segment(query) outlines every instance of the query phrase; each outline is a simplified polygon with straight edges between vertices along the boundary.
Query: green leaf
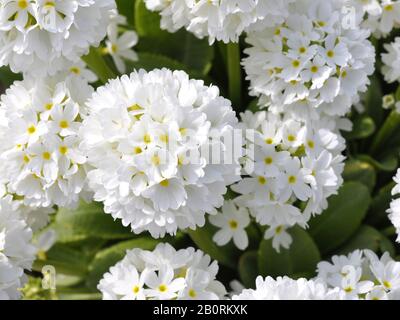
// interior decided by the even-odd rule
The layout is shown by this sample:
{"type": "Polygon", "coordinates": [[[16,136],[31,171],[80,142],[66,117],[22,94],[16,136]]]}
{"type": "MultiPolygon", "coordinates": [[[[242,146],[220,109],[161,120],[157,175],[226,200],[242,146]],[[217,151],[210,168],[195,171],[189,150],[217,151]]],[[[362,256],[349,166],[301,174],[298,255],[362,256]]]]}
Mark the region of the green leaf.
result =
{"type": "Polygon", "coordinates": [[[296,274],[308,275],[312,276],[315,272],[317,263],[321,260],[321,256],[317,247],[313,240],[307,232],[299,227],[295,227],[289,230],[289,232],[294,240],[289,249],[281,249],[279,253],[272,247],[272,240],[263,240],[260,245],[258,252],[258,261],[259,271],[262,276],[270,276],[274,277],[286,275],[290,276],[296,274]]]}
{"type": "Polygon", "coordinates": [[[160,16],[158,13],[149,11],[146,6],[143,0],[136,0],[134,12],[135,16],[135,27],[136,31],[140,37],[151,36],[159,36],[168,33],[160,29],[160,16]]]}
{"type": "Polygon", "coordinates": [[[365,216],[371,200],[367,187],[357,182],[348,182],[343,185],[338,194],[331,197],[328,201],[328,208],[322,214],[311,219],[309,232],[314,239],[323,254],[328,253],[342,245],[356,232],[365,216]]]}
{"type": "Polygon", "coordinates": [[[67,275],[72,275],[82,277],[87,273],[87,267],[92,257],[79,250],[71,248],[69,246],[62,244],[56,244],[47,252],[47,256],[46,260],[37,259],[34,264],[32,268],[36,271],[41,272],[43,266],[48,265],[55,266],[57,273],[61,273],[67,275]]]}
{"type": "Polygon", "coordinates": [[[357,231],[346,243],[342,248],[338,250],[338,253],[345,255],[357,249],[369,249],[377,253],[380,247],[380,242],[382,235],[375,229],[366,225],[362,225],[357,231]]]}
{"type": "Polygon", "coordinates": [[[377,160],[368,155],[364,154],[357,155],[357,159],[361,160],[370,164],[377,170],[389,172],[395,171],[398,166],[398,161],[396,156],[392,155],[387,157],[380,161],[377,160]]]}
{"type": "Polygon", "coordinates": [[[258,255],[257,251],[248,251],[241,256],[239,260],[239,273],[242,284],[247,288],[254,288],[255,286],[255,280],[259,274],[258,269],[258,255]]]}
{"type": "Polygon", "coordinates": [[[134,15],[135,1],[131,0],[116,0],[119,14],[120,14],[126,17],[129,23],[133,25],[134,21],[134,15]]]}
{"type": "Polygon", "coordinates": [[[62,243],[73,242],[90,238],[91,237],[111,240],[132,238],[133,234],[129,228],[125,227],[118,221],[114,221],[111,215],[104,213],[102,205],[97,203],[86,204],[82,202],[80,206],[75,210],[65,209],[63,208],[58,211],[55,222],[48,227],[57,231],[57,241],[62,243]]]}
{"type": "Polygon", "coordinates": [[[383,118],[382,97],[383,97],[381,85],[379,80],[376,76],[372,76],[370,80],[371,80],[371,84],[368,89],[367,93],[365,97],[365,101],[364,105],[367,113],[374,121],[376,126],[380,126],[382,122],[383,118]]]}
{"type": "Polygon", "coordinates": [[[343,177],[346,182],[354,181],[359,182],[365,185],[372,191],[376,183],[376,172],[373,166],[367,162],[355,159],[351,159],[345,163],[345,168],[343,173],[343,177]]]}
{"type": "Polygon", "coordinates": [[[237,267],[237,262],[240,253],[238,249],[233,245],[232,241],[225,246],[218,246],[212,239],[214,235],[218,229],[210,224],[208,222],[204,227],[193,230],[188,230],[188,233],[193,241],[197,246],[199,248],[206,253],[212,258],[216,260],[220,263],[228,267],[236,269],[237,267]]]}
{"type": "Polygon", "coordinates": [[[140,248],[146,250],[153,250],[160,241],[150,238],[143,237],[139,238],[122,242],[103,250],[99,251],[95,256],[93,260],[89,266],[89,272],[86,279],[86,283],[89,288],[96,288],[99,281],[102,277],[104,273],[108,271],[110,267],[114,265],[121,260],[122,260],[125,255],[127,250],[135,248],[140,248]]]}
{"type": "Polygon", "coordinates": [[[210,71],[214,55],[214,48],[208,44],[207,39],[198,39],[191,33],[183,29],[173,33],[168,32],[160,29],[160,17],[158,13],[151,12],[147,10],[142,0],[136,2],[135,17],[135,24],[140,40],[136,48],[140,52],[146,52],[167,57],[180,63],[185,66],[182,70],[195,70],[201,75],[205,75],[210,71]]]}
{"type": "Polygon", "coordinates": [[[375,132],[376,128],[374,121],[372,118],[366,115],[360,115],[362,116],[356,118],[353,123],[353,129],[351,132],[343,134],[347,140],[362,139],[366,138],[370,136],[375,132]]]}
{"type": "Polygon", "coordinates": [[[372,225],[379,225],[388,221],[388,215],[386,211],[389,208],[392,197],[391,191],[395,185],[393,181],[381,188],[372,200],[369,208],[367,222],[372,225]]]}
{"type": "Polygon", "coordinates": [[[82,58],[91,70],[96,73],[96,74],[102,83],[106,83],[109,79],[113,79],[116,78],[116,74],[114,73],[106,62],[103,58],[99,51],[99,49],[93,48],[91,48],[89,54],[83,57],[82,58]]]}
{"type": "Polygon", "coordinates": [[[164,68],[168,68],[172,70],[182,70],[186,72],[193,78],[203,78],[202,74],[197,71],[192,70],[188,69],[185,65],[177,61],[166,56],[161,55],[147,52],[143,52],[138,54],[139,58],[136,62],[131,61],[127,61],[127,65],[130,70],[139,69],[144,69],[150,71],[157,68],[159,69],[164,68]]]}
{"type": "Polygon", "coordinates": [[[1,67],[0,70],[0,92],[2,92],[1,88],[2,89],[5,89],[4,90],[10,86],[13,82],[18,80],[22,80],[22,75],[13,73],[8,67],[1,67]]]}

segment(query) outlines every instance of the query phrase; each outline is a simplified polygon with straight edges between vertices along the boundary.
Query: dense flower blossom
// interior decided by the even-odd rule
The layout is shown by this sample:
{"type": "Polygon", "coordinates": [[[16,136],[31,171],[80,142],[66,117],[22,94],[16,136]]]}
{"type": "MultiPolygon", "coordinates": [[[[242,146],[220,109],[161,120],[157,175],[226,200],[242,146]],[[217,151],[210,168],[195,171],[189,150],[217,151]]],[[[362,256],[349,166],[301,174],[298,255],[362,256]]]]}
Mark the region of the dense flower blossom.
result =
{"type": "Polygon", "coordinates": [[[230,188],[234,191],[242,195],[234,200],[241,207],[247,207],[252,215],[259,224],[270,227],[265,234],[265,238],[273,238],[273,245],[278,251],[280,246],[287,248],[291,242],[291,236],[285,231],[289,227],[297,225],[305,227],[312,215],[321,213],[327,206],[327,198],[336,193],[343,181],[341,175],[344,166],[342,152],[344,148],[344,140],[340,135],[330,130],[325,122],[313,123],[303,123],[294,119],[262,111],[257,113],[247,111],[242,115],[243,127],[252,134],[247,134],[246,148],[250,150],[243,160],[244,173],[246,177],[230,188]],[[304,209],[300,210],[298,202],[304,203],[304,209]]]}
{"type": "Polygon", "coordinates": [[[162,69],[147,73],[143,70],[119,78],[98,89],[88,103],[89,116],[85,119],[81,133],[83,142],[82,146],[88,156],[88,161],[94,169],[88,175],[90,187],[95,192],[94,200],[104,202],[106,212],[122,220],[123,226],[131,225],[132,230],[137,233],[147,230],[155,237],[176,233],[178,228],[193,228],[204,225],[206,213],[215,213],[215,208],[222,207],[226,186],[240,179],[240,166],[234,154],[225,161],[225,157],[233,148],[233,144],[225,143],[220,137],[233,135],[233,130],[237,123],[237,119],[229,101],[219,96],[219,90],[216,86],[205,87],[203,81],[191,80],[185,72],[162,69]],[[212,160],[205,151],[213,149],[212,160]],[[220,157],[219,161],[213,161],[215,156],[220,157]]]}
{"type": "MultiPolygon", "coordinates": [[[[84,102],[94,90],[81,79],[71,78],[61,81],[57,78],[44,79],[28,79],[14,83],[0,99],[0,108],[4,114],[0,138],[1,142],[0,151],[1,166],[0,181],[3,186],[3,194],[10,194],[22,205],[37,209],[43,214],[43,219],[47,219],[46,212],[38,208],[42,207],[48,207],[47,214],[53,205],[71,207],[77,204],[85,186],[86,176],[85,166],[86,156],[80,151],[78,133],[84,111],[84,102]]],[[[46,222],[33,222],[42,225],[46,222]]],[[[34,213],[27,209],[29,215],[34,213]]]]}
{"type": "Polygon", "coordinates": [[[264,279],[261,276],[256,279],[256,289],[245,289],[239,294],[234,295],[232,299],[249,300],[364,300],[398,300],[400,287],[400,262],[393,261],[387,252],[380,259],[376,254],[369,250],[357,250],[345,256],[332,256],[332,262],[323,261],[318,264],[318,274],[314,279],[308,280],[303,278],[295,280],[288,277],[279,277],[275,279],[268,277],[264,279]]]}
{"type": "MultiPolygon", "coordinates": [[[[397,198],[392,200],[390,204],[390,208],[388,209],[389,217],[389,218],[393,224],[396,229],[396,232],[398,236],[396,241],[400,242],[400,198],[397,198]]],[[[400,192],[400,169],[398,169],[396,174],[394,178],[393,179],[396,183],[395,187],[392,190],[392,195],[394,196],[399,194],[400,192]]]]}
{"type": "Polygon", "coordinates": [[[318,273],[317,278],[326,282],[329,287],[334,288],[339,288],[342,292],[343,299],[360,299],[377,300],[398,299],[398,292],[400,289],[400,263],[392,259],[388,253],[383,254],[380,259],[376,254],[369,250],[357,250],[346,255],[336,256],[332,256],[332,262],[323,261],[318,264],[318,273]]]}
{"type": "Polygon", "coordinates": [[[373,32],[375,37],[385,37],[391,32],[393,28],[398,28],[400,25],[400,1],[396,0],[345,0],[347,6],[354,9],[353,14],[361,16],[362,22],[362,26],[367,28],[373,32]]]}
{"type": "Polygon", "coordinates": [[[216,40],[226,42],[237,42],[241,34],[248,29],[253,27],[256,22],[260,22],[264,26],[271,26],[277,23],[282,23],[287,14],[287,10],[288,3],[294,2],[294,0],[283,0],[279,1],[269,0],[202,0],[198,1],[188,0],[174,0],[170,1],[162,0],[145,0],[146,5],[149,10],[160,12],[161,18],[161,28],[174,32],[183,27],[200,38],[208,37],[211,44],[216,40]]]}
{"type": "Polygon", "coordinates": [[[0,65],[9,65],[14,72],[27,72],[31,74],[49,74],[53,75],[57,72],[64,69],[69,63],[78,61],[80,57],[88,52],[90,46],[98,46],[100,42],[105,36],[109,18],[116,5],[114,0],[75,0],[71,1],[57,0],[52,1],[38,0],[6,0],[1,2],[0,7],[0,65]]]}
{"type": "Polygon", "coordinates": [[[323,281],[313,280],[309,280],[302,278],[295,280],[286,276],[275,279],[271,277],[266,277],[264,280],[260,275],[256,280],[256,289],[245,289],[240,293],[232,297],[233,300],[340,300],[340,291],[337,289],[329,289],[323,281]]]}
{"type": "Polygon", "coordinates": [[[396,81],[400,82],[400,37],[396,37],[393,43],[383,45],[387,52],[382,54],[382,61],[383,63],[382,72],[384,75],[385,79],[389,84],[396,81]]]}
{"type": "Polygon", "coordinates": [[[19,289],[25,284],[26,277],[23,270],[30,269],[35,256],[35,247],[30,244],[32,237],[32,230],[28,227],[26,223],[20,216],[11,195],[0,199],[0,300],[17,299],[21,296],[19,289]]]}
{"type": "Polygon", "coordinates": [[[368,40],[369,31],[358,26],[354,27],[348,26],[343,22],[342,1],[324,0],[313,1],[307,0],[300,0],[289,6],[290,13],[283,23],[269,28],[265,28],[248,34],[247,41],[251,46],[244,51],[249,56],[242,60],[250,83],[250,94],[261,97],[260,105],[269,107],[271,112],[292,112],[297,117],[309,119],[319,119],[321,115],[338,116],[343,116],[349,111],[352,104],[357,102],[359,92],[365,92],[369,83],[368,76],[374,72],[374,48],[368,40]]]}
{"type": "Polygon", "coordinates": [[[142,300],[146,299],[167,300],[179,299],[180,300],[214,300],[223,298],[226,293],[224,286],[215,279],[218,272],[218,265],[216,261],[211,262],[211,258],[200,250],[196,250],[192,248],[176,250],[169,244],[160,244],[152,251],[147,251],[139,249],[134,249],[127,252],[123,260],[119,262],[108,271],[99,282],[98,289],[102,292],[104,300],[142,300]]]}

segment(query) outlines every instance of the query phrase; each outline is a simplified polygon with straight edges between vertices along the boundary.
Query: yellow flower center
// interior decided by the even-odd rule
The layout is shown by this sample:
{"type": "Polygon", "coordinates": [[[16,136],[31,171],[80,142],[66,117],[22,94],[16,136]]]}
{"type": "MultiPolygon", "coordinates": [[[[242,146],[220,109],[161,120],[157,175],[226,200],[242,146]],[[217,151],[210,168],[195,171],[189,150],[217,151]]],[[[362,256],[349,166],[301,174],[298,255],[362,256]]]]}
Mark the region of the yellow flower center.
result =
{"type": "Polygon", "coordinates": [[[80,70],[78,67],[71,67],[70,70],[70,72],[74,74],[79,75],[81,71],[80,70]]]}
{"type": "Polygon", "coordinates": [[[258,176],[258,181],[261,185],[265,185],[267,181],[265,177],[261,176],[259,178],[258,176]]]}
{"type": "Polygon", "coordinates": [[[159,160],[161,160],[159,156],[155,155],[151,158],[151,160],[152,164],[156,166],[157,166],[159,165],[161,161],[159,160]]]}
{"type": "Polygon", "coordinates": [[[319,69],[317,65],[316,67],[315,65],[311,67],[311,72],[314,73],[318,72],[319,69]]]}
{"type": "Polygon", "coordinates": [[[166,285],[162,284],[158,287],[158,290],[161,292],[166,292],[168,288],[167,287],[166,285]]]}
{"type": "Polygon", "coordinates": [[[299,49],[299,53],[302,54],[304,54],[306,52],[306,48],[304,47],[300,47],[299,49]]]}
{"type": "Polygon", "coordinates": [[[145,134],[143,138],[144,143],[149,144],[152,142],[151,136],[149,134],[145,134]]]}
{"type": "Polygon", "coordinates": [[[48,152],[44,152],[42,155],[43,159],[47,161],[51,159],[51,154],[48,152]]]}
{"type": "Polygon", "coordinates": [[[333,58],[335,55],[334,51],[330,50],[328,52],[327,50],[327,55],[329,58],[333,58]]]}
{"type": "Polygon", "coordinates": [[[54,104],[53,106],[53,103],[49,103],[45,105],[45,109],[49,111],[53,108],[54,104]]]}
{"type": "Polygon", "coordinates": [[[265,143],[268,144],[272,144],[273,143],[273,139],[271,138],[267,138],[266,140],[265,138],[265,143]]]}
{"type": "Polygon", "coordinates": [[[288,181],[291,185],[292,184],[296,183],[297,179],[295,176],[292,175],[288,177],[288,181]]]}
{"type": "Polygon", "coordinates": [[[390,5],[386,5],[384,8],[384,10],[390,12],[391,10],[392,12],[394,8],[393,5],[389,4],[390,5]]]}
{"type": "Polygon", "coordinates": [[[268,165],[272,164],[273,160],[271,157],[268,157],[264,159],[265,164],[268,165]]]}
{"type": "Polygon", "coordinates": [[[20,9],[26,9],[28,6],[28,1],[26,0],[19,0],[17,4],[20,9]]]}
{"type": "Polygon", "coordinates": [[[169,181],[166,179],[162,181],[161,180],[160,185],[164,187],[168,187],[169,185],[169,181]]]}
{"type": "Polygon", "coordinates": [[[188,294],[191,298],[195,298],[197,295],[196,291],[194,289],[190,289],[188,293],[188,294]]]}
{"type": "Polygon", "coordinates": [[[296,60],[294,60],[293,62],[292,60],[292,65],[294,68],[298,68],[300,65],[300,61],[296,60]]]}
{"type": "Polygon", "coordinates": [[[134,294],[137,294],[140,290],[139,286],[135,285],[137,286],[134,286],[132,290],[134,294]]]}
{"type": "Polygon", "coordinates": [[[238,228],[238,222],[236,220],[233,220],[229,221],[229,224],[230,228],[234,230],[238,228]]]}
{"type": "Polygon", "coordinates": [[[69,125],[68,121],[65,120],[61,120],[59,124],[60,128],[65,129],[66,129],[70,126],[69,125]]]}
{"type": "Polygon", "coordinates": [[[28,127],[27,132],[28,130],[28,134],[32,135],[33,134],[36,132],[36,127],[32,125],[33,126],[28,127]]]}
{"type": "Polygon", "coordinates": [[[59,149],[60,153],[63,155],[67,154],[68,150],[69,149],[65,146],[60,146],[59,149]]]}
{"type": "Polygon", "coordinates": [[[296,140],[295,136],[293,135],[288,135],[288,141],[293,142],[296,140]]]}
{"type": "Polygon", "coordinates": [[[142,153],[142,149],[139,147],[135,147],[134,150],[134,154],[138,154],[142,153]]]}

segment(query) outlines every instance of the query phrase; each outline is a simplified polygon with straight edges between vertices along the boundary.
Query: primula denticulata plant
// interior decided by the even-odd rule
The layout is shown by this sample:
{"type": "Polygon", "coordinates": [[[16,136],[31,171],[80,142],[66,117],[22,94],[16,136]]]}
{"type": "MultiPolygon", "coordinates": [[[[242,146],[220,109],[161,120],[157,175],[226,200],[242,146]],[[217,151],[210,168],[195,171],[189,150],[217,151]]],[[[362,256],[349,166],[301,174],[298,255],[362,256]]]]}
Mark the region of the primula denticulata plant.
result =
{"type": "Polygon", "coordinates": [[[400,0],[29,0],[1,0],[0,5],[0,237],[0,299],[211,300],[359,300],[400,300],[400,213],[400,168],[400,0]]]}

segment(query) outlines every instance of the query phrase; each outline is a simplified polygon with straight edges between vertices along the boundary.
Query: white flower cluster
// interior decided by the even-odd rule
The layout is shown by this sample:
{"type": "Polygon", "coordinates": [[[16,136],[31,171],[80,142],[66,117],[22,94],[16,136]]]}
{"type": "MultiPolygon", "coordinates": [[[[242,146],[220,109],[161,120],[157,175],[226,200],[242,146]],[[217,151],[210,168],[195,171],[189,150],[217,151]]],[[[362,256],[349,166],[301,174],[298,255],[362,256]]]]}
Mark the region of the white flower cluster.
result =
{"type": "MultiPolygon", "coordinates": [[[[70,207],[76,205],[85,186],[86,176],[84,165],[86,161],[86,157],[79,149],[80,142],[78,132],[84,111],[83,106],[85,101],[91,94],[93,89],[83,81],[72,77],[63,82],[56,77],[36,80],[30,79],[14,83],[0,99],[0,108],[4,115],[3,122],[0,126],[1,138],[0,156],[2,169],[0,179],[3,185],[3,194],[11,194],[19,202],[33,209],[43,207],[48,208],[47,214],[52,206],[70,207]]],[[[39,210],[43,215],[47,211],[39,210]]],[[[27,207],[25,211],[31,210],[27,207]]]]}
{"type": "Polygon", "coordinates": [[[99,282],[98,289],[102,292],[104,300],[142,300],[146,299],[155,300],[172,300],[176,299],[185,300],[215,300],[223,298],[226,293],[224,286],[218,281],[215,278],[218,272],[218,265],[216,261],[211,262],[210,257],[199,250],[191,248],[179,250],[178,251],[168,244],[160,244],[152,251],[147,251],[139,249],[135,249],[128,251],[124,259],[111,268],[103,277],[99,282]]]}
{"type": "Polygon", "coordinates": [[[295,280],[286,276],[275,279],[271,277],[266,277],[264,280],[260,275],[256,280],[256,289],[245,289],[240,293],[233,296],[232,300],[340,300],[339,289],[329,289],[323,281],[319,281],[309,280],[302,278],[295,280]]]}
{"type": "Polygon", "coordinates": [[[35,247],[30,244],[32,237],[32,230],[28,227],[26,223],[20,216],[15,202],[13,202],[11,195],[0,199],[0,300],[18,299],[21,296],[19,290],[23,285],[26,280],[24,269],[30,269],[36,253],[35,247]]]}
{"type": "Polygon", "coordinates": [[[393,260],[387,252],[380,258],[373,252],[369,250],[357,250],[347,255],[335,256],[332,257],[332,262],[323,261],[318,264],[318,273],[317,278],[322,280],[331,288],[340,288],[342,299],[350,300],[359,299],[375,300],[400,299],[400,262],[393,260]]]}
{"type": "Polygon", "coordinates": [[[383,64],[382,71],[386,82],[391,83],[396,81],[400,82],[400,37],[396,37],[393,43],[388,44],[384,44],[384,48],[385,48],[387,52],[382,54],[382,60],[383,64]]]}
{"type": "Polygon", "coordinates": [[[219,137],[233,137],[233,131],[238,122],[230,102],[219,95],[219,89],[214,86],[206,87],[202,81],[190,80],[185,72],[162,69],[149,72],[142,70],[111,81],[103,87],[99,88],[87,104],[89,116],[84,120],[81,132],[82,146],[90,165],[94,168],[88,174],[90,188],[95,192],[94,200],[104,202],[106,212],[122,220],[123,226],[131,225],[132,230],[137,233],[147,230],[155,237],[176,233],[177,229],[192,228],[205,224],[205,213],[212,213],[223,204],[226,186],[240,179],[240,162],[232,156],[229,163],[221,159],[233,149],[233,144],[227,143],[219,137]],[[212,161],[219,155],[221,161],[212,161]],[[212,153],[213,159],[207,156],[212,153]]]}
{"type": "Polygon", "coordinates": [[[348,7],[354,9],[354,13],[358,15],[363,21],[362,26],[372,31],[377,38],[386,36],[395,28],[400,27],[400,1],[396,0],[345,0],[348,7]]]}
{"type": "Polygon", "coordinates": [[[230,188],[241,195],[234,200],[241,207],[247,207],[252,215],[260,225],[269,227],[265,234],[265,238],[273,238],[273,245],[278,251],[280,246],[288,248],[291,242],[291,236],[284,230],[295,225],[305,228],[312,215],[321,213],[327,206],[327,198],[337,192],[343,181],[341,176],[344,166],[344,158],[341,153],[345,147],[344,140],[340,135],[329,129],[328,122],[304,123],[289,117],[285,117],[263,111],[255,113],[248,111],[242,114],[243,128],[252,134],[246,136],[246,148],[250,150],[244,160],[244,178],[230,188]]]}
{"type": "Polygon", "coordinates": [[[43,75],[47,73],[53,75],[57,72],[66,68],[69,63],[75,63],[80,57],[88,52],[90,46],[98,46],[100,42],[105,36],[110,14],[116,7],[115,0],[73,0],[69,1],[59,0],[2,0],[0,6],[0,66],[9,65],[14,72],[26,72],[43,75]]]}
{"type": "MultiPolygon", "coordinates": [[[[396,198],[398,199],[393,199],[390,204],[390,208],[386,211],[389,213],[389,218],[393,224],[396,229],[397,234],[398,236],[396,241],[400,242],[400,198],[396,198]]],[[[400,192],[400,169],[398,169],[396,174],[394,178],[392,179],[396,182],[396,186],[392,189],[392,195],[398,195],[400,192]]]]}
{"type": "Polygon", "coordinates": [[[110,54],[116,66],[118,71],[123,74],[126,72],[126,65],[124,59],[135,61],[139,59],[136,53],[132,48],[136,45],[138,41],[138,37],[135,31],[125,31],[121,33],[119,29],[121,25],[126,25],[127,21],[126,17],[116,13],[112,16],[109,24],[107,30],[107,38],[105,42],[107,46],[102,50],[104,54],[110,54]]]}
{"type": "Polygon", "coordinates": [[[245,289],[239,294],[233,296],[234,300],[400,300],[400,262],[393,261],[387,252],[379,259],[376,254],[369,250],[361,251],[357,250],[346,256],[332,256],[332,263],[323,261],[318,264],[318,274],[316,278],[308,280],[302,278],[297,280],[286,277],[278,277],[276,280],[270,277],[263,279],[261,276],[256,279],[256,289],[245,289]]]}
{"type": "Polygon", "coordinates": [[[260,102],[261,106],[269,106],[272,112],[278,112],[293,113],[295,117],[311,119],[319,119],[322,115],[335,116],[344,116],[350,109],[351,105],[359,99],[359,92],[365,92],[369,81],[368,76],[372,74],[374,70],[375,50],[368,39],[369,31],[360,27],[356,19],[351,23],[343,12],[343,1],[325,0],[299,0],[289,6],[290,13],[283,23],[248,34],[247,41],[251,46],[244,51],[249,56],[242,61],[250,84],[250,94],[261,97],[260,102]]]}
{"type": "Polygon", "coordinates": [[[272,0],[145,0],[146,5],[149,10],[160,12],[161,18],[161,28],[169,31],[174,32],[183,27],[200,38],[208,37],[211,44],[216,40],[226,42],[237,42],[241,34],[248,29],[253,27],[256,22],[260,22],[264,26],[270,26],[274,24],[283,22],[288,12],[287,5],[295,0],[282,0],[278,1],[272,0]]]}

